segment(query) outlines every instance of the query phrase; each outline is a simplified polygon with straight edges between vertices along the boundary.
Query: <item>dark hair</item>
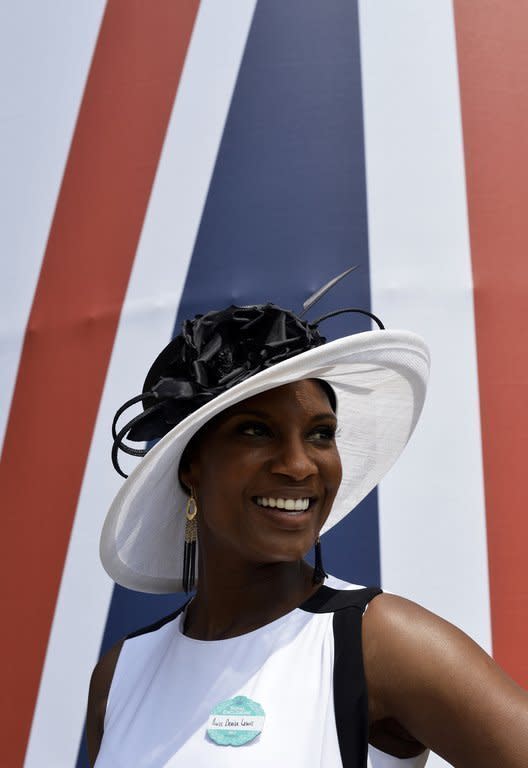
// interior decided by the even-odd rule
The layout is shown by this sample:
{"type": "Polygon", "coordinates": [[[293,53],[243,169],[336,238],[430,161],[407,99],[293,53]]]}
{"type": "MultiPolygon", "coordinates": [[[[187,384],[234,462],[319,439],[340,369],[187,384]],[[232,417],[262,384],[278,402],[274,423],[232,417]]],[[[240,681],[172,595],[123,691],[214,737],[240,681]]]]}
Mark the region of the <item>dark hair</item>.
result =
{"type": "Polygon", "coordinates": [[[331,407],[335,414],[337,411],[337,401],[335,393],[333,389],[329,383],[322,379],[315,379],[324,391],[329,401],[331,407]]]}

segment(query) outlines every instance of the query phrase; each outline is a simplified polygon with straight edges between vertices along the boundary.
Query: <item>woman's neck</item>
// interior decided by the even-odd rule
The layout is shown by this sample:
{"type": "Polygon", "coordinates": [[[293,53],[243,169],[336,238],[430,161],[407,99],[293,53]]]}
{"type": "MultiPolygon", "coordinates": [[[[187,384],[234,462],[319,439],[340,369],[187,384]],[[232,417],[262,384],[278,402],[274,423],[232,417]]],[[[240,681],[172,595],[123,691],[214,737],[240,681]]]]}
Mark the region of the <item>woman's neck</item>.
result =
{"type": "Polygon", "coordinates": [[[219,640],[247,633],[272,621],[293,610],[317,590],[318,586],[313,584],[311,567],[303,561],[261,565],[247,564],[232,565],[228,568],[216,569],[213,564],[200,567],[197,594],[188,607],[184,630],[185,634],[192,638],[204,640],[219,640]]]}

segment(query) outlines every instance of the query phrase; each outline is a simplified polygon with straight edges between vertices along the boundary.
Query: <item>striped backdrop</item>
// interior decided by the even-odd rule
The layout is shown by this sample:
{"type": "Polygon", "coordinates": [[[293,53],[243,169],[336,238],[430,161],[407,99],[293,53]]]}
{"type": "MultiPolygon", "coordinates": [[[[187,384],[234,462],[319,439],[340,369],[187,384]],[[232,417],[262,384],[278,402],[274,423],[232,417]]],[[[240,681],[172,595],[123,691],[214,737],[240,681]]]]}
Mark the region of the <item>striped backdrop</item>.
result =
{"type": "MultiPolygon", "coordinates": [[[[526,190],[528,170],[528,6],[509,0],[398,0],[222,0],[21,0],[2,9],[0,153],[2,157],[0,435],[3,445],[0,485],[3,528],[4,604],[2,718],[7,733],[1,761],[7,768],[73,768],[87,765],[81,739],[89,674],[101,651],[123,634],[175,608],[178,598],[144,596],[114,587],[98,562],[98,538],[105,512],[121,481],[109,463],[111,417],[118,404],[139,391],[147,367],[184,318],[206,308],[270,300],[295,310],[314,289],[352,263],[362,266],[320,304],[321,311],[346,304],[373,308],[390,328],[414,329],[429,342],[433,363],[430,391],[421,423],[405,454],[380,487],[325,539],[325,560],[333,574],[360,583],[377,583],[423,604],[469,632],[520,683],[528,685],[528,594],[526,453],[528,368],[524,345],[528,287],[526,190]]],[[[367,327],[347,315],[327,324],[330,337],[367,327]]],[[[434,755],[428,765],[446,765],[434,755]]]]}

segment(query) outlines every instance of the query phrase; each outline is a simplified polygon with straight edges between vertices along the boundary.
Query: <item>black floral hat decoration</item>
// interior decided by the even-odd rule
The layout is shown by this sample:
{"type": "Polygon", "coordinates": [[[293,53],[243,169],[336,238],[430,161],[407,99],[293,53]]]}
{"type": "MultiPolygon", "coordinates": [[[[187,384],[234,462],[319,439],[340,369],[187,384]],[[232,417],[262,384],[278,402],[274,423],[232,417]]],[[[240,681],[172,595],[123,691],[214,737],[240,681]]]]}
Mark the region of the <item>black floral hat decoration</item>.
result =
{"type": "Polygon", "coordinates": [[[161,438],[191,413],[238,383],[275,364],[326,343],[326,338],[319,333],[318,326],[325,319],[346,312],[361,313],[374,320],[381,330],[385,327],[373,313],[357,308],[346,308],[328,313],[311,322],[302,321],[302,316],[338,282],[358,267],[353,266],[328,282],[305,301],[300,316],[272,304],[244,306],[232,305],[222,310],[209,312],[184,322],[181,333],[167,345],[153,363],[145,380],[142,393],[128,400],[116,412],[112,425],[112,462],[117,472],[126,478],[119,464],[118,451],[142,458],[150,448],[133,448],[125,443],[125,439],[137,442],[150,442],[161,438]],[[145,409],[118,430],[117,424],[123,412],[140,401],[145,409]]]}

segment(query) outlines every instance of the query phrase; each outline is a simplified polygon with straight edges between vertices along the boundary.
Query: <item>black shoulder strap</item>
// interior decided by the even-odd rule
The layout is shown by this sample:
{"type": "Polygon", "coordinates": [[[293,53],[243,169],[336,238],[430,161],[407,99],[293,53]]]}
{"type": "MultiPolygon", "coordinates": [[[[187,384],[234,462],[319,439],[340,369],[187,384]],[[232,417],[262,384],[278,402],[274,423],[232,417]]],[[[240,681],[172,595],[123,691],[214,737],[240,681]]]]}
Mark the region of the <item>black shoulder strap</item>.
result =
{"type": "Polygon", "coordinates": [[[337,732],[343,768],[366,768],[368,748],[368,702],[363,660],[361,630],[362,616],[367,605],[375,596],[381,593],[381,589],[374,587],[355,590],[335,590],[329,587],[323,586],[300,607],[310,612],[319,613],[333,612],[334,652],[334,669],[333,674],[334,706],[337,732]]]}
{"type": "Polygon", "coordinates": [[[327,613],[339,611],[346,608],[355,607],[359,609],[363,612],[370,600],[381,592],[381,589],[377,587],[368,587],[356,589],[344,590],[339,590],[323,585],[300,606],[301,609],[312,613],[327,613]]]}

